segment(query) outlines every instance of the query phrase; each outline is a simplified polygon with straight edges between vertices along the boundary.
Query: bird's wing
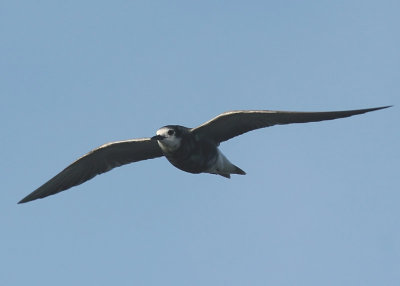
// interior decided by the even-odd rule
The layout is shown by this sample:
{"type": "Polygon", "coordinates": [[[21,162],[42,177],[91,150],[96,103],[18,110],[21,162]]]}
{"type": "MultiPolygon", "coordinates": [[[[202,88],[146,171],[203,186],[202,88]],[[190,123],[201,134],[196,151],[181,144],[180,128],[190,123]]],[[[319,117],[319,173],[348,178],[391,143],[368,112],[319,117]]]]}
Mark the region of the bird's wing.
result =
{"type": "Polygon", "coordinates": [[[163,154],[157,142],[148,138],[137,139],[113,142],[103,145],[91,151],[74,162],[62,171],[40,187],[20,201],[19,203],[23,203],[55,194],[62,191],[83,183],[98,175],[125,164],[163,156],[163,154]]]}
{"type": "Polygon", "coordinates": [[[191,132],[198,136],[212,139],[215,143],[219,143],[225,141],[242,134],[257,129],[277,125],[296,123],[316,122],[318,121],[329,120],[347,117],[390,107],[391,106],[383,106],[385,107],[380,107],[356,110],[322,112],[303,112],[281,111],[259,110],[246,110],[225,112],[198,127],[192,129],[191,132]]]}

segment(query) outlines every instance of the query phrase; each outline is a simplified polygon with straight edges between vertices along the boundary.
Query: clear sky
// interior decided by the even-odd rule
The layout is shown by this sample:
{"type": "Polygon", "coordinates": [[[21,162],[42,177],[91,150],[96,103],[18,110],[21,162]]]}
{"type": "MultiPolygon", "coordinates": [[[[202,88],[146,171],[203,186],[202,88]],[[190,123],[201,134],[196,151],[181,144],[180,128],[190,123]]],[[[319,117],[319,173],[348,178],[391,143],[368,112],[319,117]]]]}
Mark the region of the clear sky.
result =
{"type": "Polygon", "coordinates": [[[0,285],[290,285],[400,285],[400,200],[399,156],[400,34],[400,1],[47,1],[5,1],[0,2],[0,122],[1,126],[0,259],[0,285]],[[316,111],[366,108],[394,104],[390,109],[335,121],[274,127],[252,132],[222,144],[221,149],[231,161],[247,172],[247,176],[235,176],[230,180],[214,175],[192,175],[176,169],[163,157],[118,168],[77,187],[48,198],[21,205],[16,203],[84,153],[106,142],[153,135],[159,127],[170,123],[193,127],[225,111],[236,109],[258,109],[316,111]]]}

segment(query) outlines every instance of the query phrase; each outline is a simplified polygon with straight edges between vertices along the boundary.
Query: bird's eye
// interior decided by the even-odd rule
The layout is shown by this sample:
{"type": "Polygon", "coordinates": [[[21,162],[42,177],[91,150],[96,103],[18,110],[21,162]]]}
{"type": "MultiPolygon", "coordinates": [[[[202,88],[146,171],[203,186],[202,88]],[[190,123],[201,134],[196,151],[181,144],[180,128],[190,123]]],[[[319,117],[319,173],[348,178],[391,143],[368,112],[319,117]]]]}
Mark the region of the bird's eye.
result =
{"type": "Polygon", "coordinates": [[[168,136],[169,134],[170,136],[174,134],[174,130],[168,130],[167,134],[168,132],[168,136]]]}

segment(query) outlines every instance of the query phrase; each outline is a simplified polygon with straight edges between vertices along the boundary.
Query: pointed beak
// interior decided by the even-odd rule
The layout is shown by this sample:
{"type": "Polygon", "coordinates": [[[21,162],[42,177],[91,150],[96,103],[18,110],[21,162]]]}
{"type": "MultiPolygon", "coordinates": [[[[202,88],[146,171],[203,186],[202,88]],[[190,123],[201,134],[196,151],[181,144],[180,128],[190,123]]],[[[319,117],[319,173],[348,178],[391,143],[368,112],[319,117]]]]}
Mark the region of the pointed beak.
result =
{"type": "Polygon", "coordinates": [[[162,140],[166,137],[160,135],[156,135],[156,136],[151,137],[151,140],[162,140]]]}

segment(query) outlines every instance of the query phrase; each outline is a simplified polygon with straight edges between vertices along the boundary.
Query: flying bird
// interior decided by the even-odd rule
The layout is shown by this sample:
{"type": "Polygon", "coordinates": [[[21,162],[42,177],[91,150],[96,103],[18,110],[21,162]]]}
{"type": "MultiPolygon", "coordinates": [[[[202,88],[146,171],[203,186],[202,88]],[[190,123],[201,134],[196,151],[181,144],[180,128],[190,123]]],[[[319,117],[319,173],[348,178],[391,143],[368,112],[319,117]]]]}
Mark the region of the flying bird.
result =
{"type": "Polygon", "coordinates": [[[157,130],[156,135],[150,138],[134,139],[107,143],[91,151],[78,159],[37,189],[23,199],[18,203],[23,203],[52,195],[83,183],[98,175],[106,172],[116,167],[135,162],[165,156],[170,163],[179,169],[191,173],[208,173],[220,175],[227,178],[232,174],[246,175],[244,171],[229,161],[218,147],[220,143],[242,134],[256,129],[285,124],[314,122],[348,117],[391,107],[389,106],[364,109],[341,111],[319,112],[302,112],[259,110],[242,110],[225,112],[197,127],[191,128],[178,125],[167,125],[157,130]]]}

